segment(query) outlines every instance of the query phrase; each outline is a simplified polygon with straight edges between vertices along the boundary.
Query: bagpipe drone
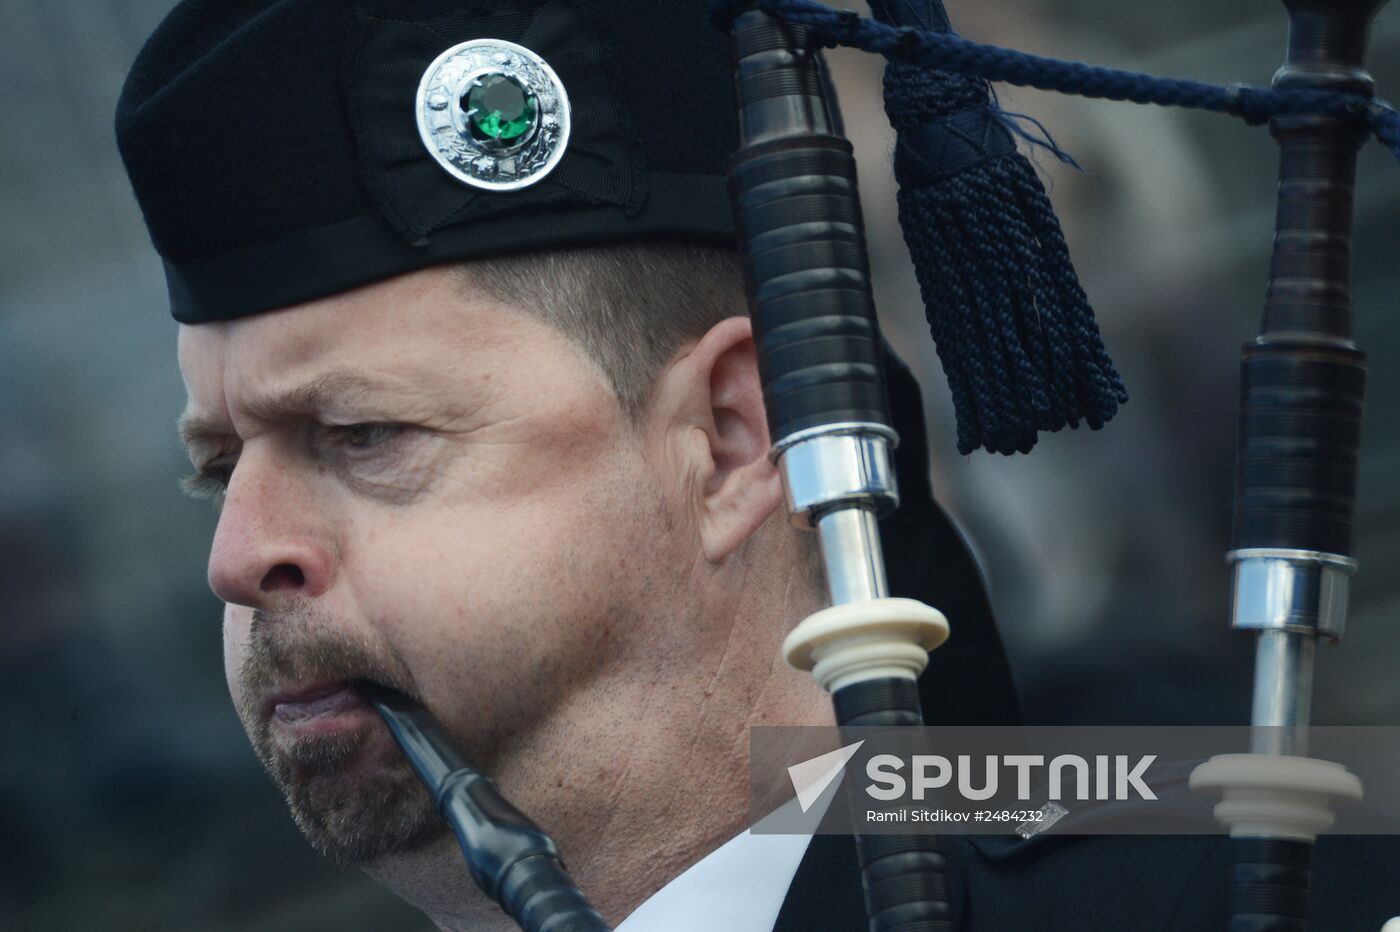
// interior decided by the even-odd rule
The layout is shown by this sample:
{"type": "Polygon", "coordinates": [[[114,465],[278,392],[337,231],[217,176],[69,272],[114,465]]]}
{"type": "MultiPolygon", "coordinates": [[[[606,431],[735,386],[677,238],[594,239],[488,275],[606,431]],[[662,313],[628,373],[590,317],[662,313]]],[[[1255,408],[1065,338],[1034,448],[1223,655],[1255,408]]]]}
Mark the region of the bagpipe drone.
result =
{"type": "MultiPolygon", "coordinates": [[[[1210,109],[1268,125],[1281,150],[1276,232],[1262,331],[1243,351],[1233,542],[1235,628],[1257,634],[1252,753],[1215,757],[1192,774],[1192,787],[1224,794],[1215,814],[1232,834],[1231,932],[1305,930],[1311,840],[1331,823],[1328,799],[1359,797],[1360,782],[1339,765],[1305,757],[1316,641],[1341,637],[1353,560],[1352,530],[1365,360],[1351,337],[1350,239],[1356,151],[1372,132],[1400,158],[1400,115],[1375,98],[1363,60],[1370,21],[1385,0],[1285,0],[1291,19],[1287,59],[1269,89],[1213,86],[1046,59],[955,37],[939,0],[871,0],[874,21],[804,0],[716,1],[714,19],[733,34],[743,146],[732,162],[731,183],[774,447],[796,522],[817,528],[833,606],[799,624],[784,646],[789,663],[808,669],[832,692],[838,724],[919,724],[916,678],[925,654],[948,634],[943,618],[917,603],[884,598],[875,516],[898,503],[886,466],[891,435],[878,362],[880,354],[851,148],[835,126],[817,49],[852,45],[887,56],[884,103],[897,134],[894,159],[900,218],[956,409],[959,451],[1029,452],[1039,431],[1102,426],[1128,397],[1103,347],[1044,190],[1014,142],[1019,134],[1067,158],[1047,137],[1030,137],[996,108],[986,82],[994,80],[1093,97],[1210,109]]],[[[931,837],[857,836],[870,930],[951,931],[943,859],[931,837]]]]}

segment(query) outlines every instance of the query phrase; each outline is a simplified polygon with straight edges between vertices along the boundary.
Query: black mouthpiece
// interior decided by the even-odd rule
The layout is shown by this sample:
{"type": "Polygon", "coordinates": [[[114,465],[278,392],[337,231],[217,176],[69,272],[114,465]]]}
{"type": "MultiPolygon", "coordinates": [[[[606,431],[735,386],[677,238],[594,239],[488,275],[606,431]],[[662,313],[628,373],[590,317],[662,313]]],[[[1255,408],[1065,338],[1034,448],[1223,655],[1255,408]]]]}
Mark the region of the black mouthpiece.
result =
{"type": "Polygon", "coordinates": [[[466,762],[428,711],[403,695],[371,685],[364,688],[458,840],[473,879],[525,932],[609,932],[605,920],[574,885],[564,867],[555,843],[547,834],[503,797],[496,783],[466,762]]]}

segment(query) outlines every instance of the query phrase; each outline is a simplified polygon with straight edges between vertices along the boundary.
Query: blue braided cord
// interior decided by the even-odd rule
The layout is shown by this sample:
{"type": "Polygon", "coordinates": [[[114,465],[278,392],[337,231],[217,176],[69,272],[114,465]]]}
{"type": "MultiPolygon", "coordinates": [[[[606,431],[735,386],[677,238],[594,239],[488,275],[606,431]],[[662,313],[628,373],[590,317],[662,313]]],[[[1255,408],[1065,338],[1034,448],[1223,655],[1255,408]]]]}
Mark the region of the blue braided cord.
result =
{"type": "Polygon", "coordinates": [[[1400,113],[1387,104],[1362,95],[1310,89],[1271,89],[1238,84],[1223,86],[1055,59],[971,41],[954,34],[893,26],[807,0],[711,0],[712,19],[723,29],[741,9],[755,5],[769,14],[810,28],[819,45],[850,46],[933,69],[993,81],[1092,98],[1206,110],[1238,116],[1251,124],[1262,124],[1274,117],[1307,113],[1350,119],[1364,124],[1400,160],[1400,113]]]}
{"type": "MultiPolygon", "coordinates": [[[[885,107],[897,132],[895,159],[900,220],[916,273],[930,329],[951,390],[960,452],[1026,453],[1034,446],[1038,434],[1083,424],[1097,431],[1129,398],[1106,350],[1087,298],[1074,273],[1060,225],[1032,167],[989,128],[996,126],[1078,167],[1036,119],[1000,110],[989,82],[997,81],[1096,98],[1210,110],[1237,116],[1254,125],[1289,114],[1320,114],[1367,126],[1400,160],[1400,114],[1387,104],[1363,95],[1308,89],[1277,90],[1238,85],[1226,87],[1062,61],[972,42],[943,30],[927,30],[917,2],[889,18],[917,25],[894,25],[831,9],[811,0],[711,0],[715,25],[726,31],[734,14],[754,6],[807,32],[804,43],[816,46],[848,45],[880,53],[891,61],[885,77],[885,107]]],[[[942,12],[937,0],[926,0],[928,10],[942,12]]]]}

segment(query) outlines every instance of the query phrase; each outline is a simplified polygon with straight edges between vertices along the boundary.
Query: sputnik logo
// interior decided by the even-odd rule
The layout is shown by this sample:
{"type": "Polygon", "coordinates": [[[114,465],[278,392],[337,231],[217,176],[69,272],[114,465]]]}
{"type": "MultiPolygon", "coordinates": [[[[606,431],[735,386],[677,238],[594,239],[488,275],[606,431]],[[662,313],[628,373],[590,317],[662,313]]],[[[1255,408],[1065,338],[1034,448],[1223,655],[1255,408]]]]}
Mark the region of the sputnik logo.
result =
{"type": "Polygon", "coordinates": [[[788,771],[802,811],[807,812],[833,781],[837,779],[849,761],[863,744],[862,740],[789,767],[788,771]]]}

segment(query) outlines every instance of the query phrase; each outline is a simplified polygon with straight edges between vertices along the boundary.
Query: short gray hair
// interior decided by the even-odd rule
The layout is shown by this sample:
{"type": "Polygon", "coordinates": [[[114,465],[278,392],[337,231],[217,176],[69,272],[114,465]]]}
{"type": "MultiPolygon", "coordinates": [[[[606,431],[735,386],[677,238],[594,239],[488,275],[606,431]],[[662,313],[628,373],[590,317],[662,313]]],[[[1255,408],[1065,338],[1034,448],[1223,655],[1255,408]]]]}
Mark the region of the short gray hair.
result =
{"type": "Polygon", "coordinates": [[[683,243],[633,243],[531,253],[469,261],[457,267],[464,280],[504,303],[541,317],[578,343],[604,373],[624,409],[635,419],[645,408],[654,380],[676,351],[728,317],[748,315],[739,256],[736,249],[683,243]]]}

